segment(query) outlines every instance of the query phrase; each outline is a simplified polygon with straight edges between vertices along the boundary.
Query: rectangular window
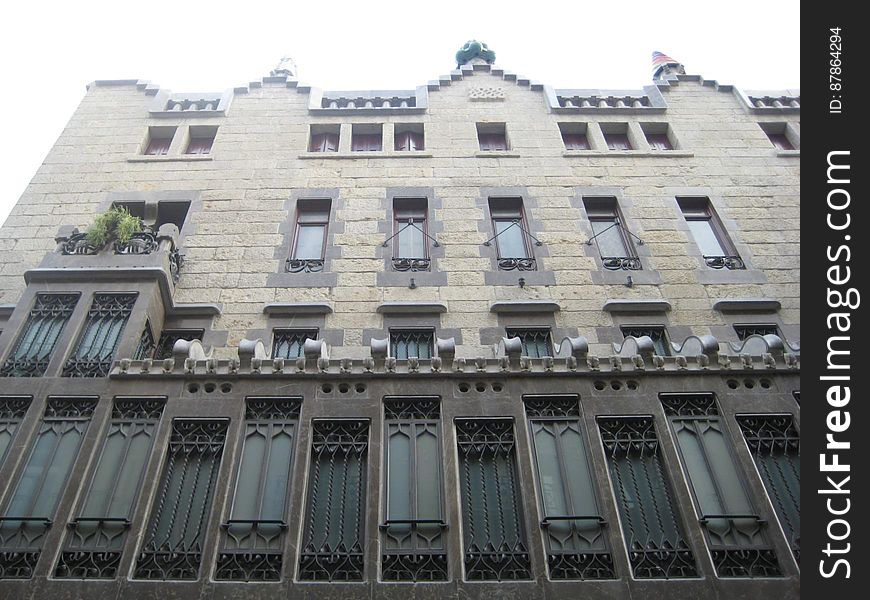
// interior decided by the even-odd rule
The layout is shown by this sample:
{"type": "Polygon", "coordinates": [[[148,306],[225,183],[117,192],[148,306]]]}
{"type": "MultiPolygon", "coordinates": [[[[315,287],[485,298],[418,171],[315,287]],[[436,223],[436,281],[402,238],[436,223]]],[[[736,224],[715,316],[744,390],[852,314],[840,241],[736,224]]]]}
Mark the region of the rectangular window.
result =
{"type": "Polygon", "coordinates": [[[540,358],[554,355],[552,345],[550,332],[549,328],[507,328],[506,333],[507,338],[518,337],[522,343],[522,356],[526,356],[532,358],[540,358]]]}
{"type": "Polygon", "coordinates": [[[43,375],[47,369],[52,352],[72,313],[79,298],[79,294],[46,294],[38,293],[23,329],[0,370],[0,377],[38,377],[43,375]]]}
{"type": "Polygon", "coordinates": [[[735,325],[733,326],[739,340],[743,341],[753,335],[758,335],[762,336],[769,335],[774,335],[782,337],[776,324],[746,324],[744,325],[735,325]]]}
{"type": "Polygon", "coordinates": [[[383,133],[381,124],[354,124],[352,127],[352,151],[379,151],[383,150],[383,133]]]}
{"type": "Polygon", "coordinates": [[[69,377],[106,377],[110,370],[115,351],[137,298],[137,293],[126,294],[95,294],[84,328],[75,350],[64,366],[62,375],[69,377]]]}
{"type": "Polygon", "coordinates": [[[722,578],[739,577],[779,577],[781,573],[775,553],[765,535],[765,523],[758,515],[746,490],[745,482],[735,463],[727,433],[712,394],[663,394],[659,395],[677,446],[686,478],[690,484],[700,517],[699,521],[704,527],[717,575],[722,578]]]}
{"type": "Polygon", "coordinates": [[[631,234],[625,226],[615,198],[583,198],[584,205],[593,233],[593,238],[598,250],[604,268],[610,270],[641,270],[642,266],[631,241],[631,234]]]}
{"type": "Polygon", "coordinates": [[[25,415],[31,403],[31,397],[11,396],[0,396],[0,467],[2,467],[6,453],[11,444],[18,426],[25,415]]]}
{"type": "Polygon", "coordinates": [[[380,527],[382,535],[382,579],[386,581],[446,581],[448,575],[444,513],[443,483],[440,425],[440,400],[436,398],[384,398],[385,422],[384,440],[386,491],[385,521],[380,527]]]}
{"type": "Polygon", "coordinates": [[[173,357],[173,349],[176,342],[180,340],[190,341],[195,340],[202,341],[204,333],[204,329],[165,329],[161,334],[153,355],[154,360],[161,360],[173,357]]]}
{"type": "Polygon", "coordinates": [[[745,268],[743,261],[738,255],[723,226],[714,212],[708,198],[698,198],[682,197],[677,200],[694,240],[701,252],[706,265],[711,268],[718,269],[740,270],[745,268]]]}
{"type": "Polygon", "coordinates": [[[185,154],[192,155],[206,155],[211,153],[212,148],[217,132],[217,126],[190,126],[190,139],[185,154]]]}
{"type": "Polygon", "coordinates": [[[229,521],[222,525],[222,540],[215,573],[216,580],[257,581],[279,581],[281,576],[284,539],[287,528],[286,519],[287,503],[300,408],[301,398],[253,398],[246,398],[246,418],[243,444],[229,521]]]}
{"type": "Polygon", "coordinates": [[[507,141],[505,123],[477,123],[477,129],[480,151],[505,151],[509,149],[507,141]]]}
{"type": "Polygon", "coordinates": [[[587,132],[587,123],[567,122],[569,123],[559,123],[559,127],[562,139],[566,150],[589,150],[591,147],[589,143],[587,132]]]}
{"type": "Polygon", "coordinates": [[[155,343],[150,322],[147,318],[135,353],[133,359],[136,360],[143,360],[149,358],[151,358],[155,348],[155,343]]]}
{"type": "Polygon", "coordinates": [[[115,398],[112,415],[97,466],[76,517],[69,523],[69,534],[54,573],[57,578],[94,579],[114,579],[117,574],[127,533],[131,526],[132,516],[152,447],[158,423],[166,402],[166,398],[115,398]]]}
{"type": "Polygon", "coordinates": [[[493,225],[494,237],[498,255],[498,266],[500,270],[515,270],[524,271],[536,270],[536,262],[533,256],[524,214],[522,198],[489,198],[489,206],[493,225]]]}
{"type": "Polygon", "coordinates": [[[640,127],[649,145],[652,150],[665,150],[663,151],[673,150],[674,146],[669,131],[669,125],[666,123],[641,123],[640,127]]]}
{"type": "Polygon", "coordinates": [[[174,419],[166,459],[133,575],[133,579],[168,580],[197,580],[202,559],[202,550],[205,538],[229,422],[229,419],[174,419]]]}
{"type": "Polygon", "coordinates": [[[792,550],[796,561],[800,563],[800,437],[795,425],[793,416],[789,414],[767,414],[765,415],[738,415],[737,420],[759,473],[773,505],[778,519],[792,550]]]}
{"type": "Polygon", "coordinates": [[[393,252],[392,263],[395,271],[428,271],[430,267],[427,238],[428,234],[427,205],[427,198],[395,198],[393,206],[394,221],[393,226],[393,252]]]}
{"type": "Polygon", "coordinates": [[[326,240],[331,207],[331,199],[300,199],[297,204],[296,221],[291,257],[287,260],[286,271],[294,273],[301,272],[319,272],[323,270],[326,240]]]}
{"type": "Polygon", "coordinates": [[[295,359],[304,356],[304,341],[317,339],[317,330],[277,329],[275,329],[272,348],[272,358],[295,359]]]}
{"type": "Polygon", "coordinates": [[[339,148],[340,125],[336,124],[331,124],[327,125],[310,125],[310,131],[309,152],[337,152],[339,148]]]}
{"type": "Polygon", "coordinates": [[[30,579],[40,556],[46,533],[52,524],[57,508],[78,455],[81,444],[97,403],[96,397],[49,397],[43,418],[34,436],[25,466],[0,516],[0,579],[30,579]]]}
{"type": "Polygon", "coordinates": [[[421,151],[425,149],[423,123],[418,124],[413,124],[395,125],[395,134],[394,132],[395,142],[394,147],[396,151],[421,151]]]}
{"type": "Polygon", "coordinates": [[[517,469],[513,418],[456,418],[455,422],[459,460],[459,488],[463,523],[464,563],[466,579],[471,581],[490,580],[531,580],[531,569],[517,469]]]}
{"type": "Polygon", "coordinates": [[[625,544],[634,577],[638,579],[666,579],[698,577],[695,558],[687,543],[671,488],[664,474],[667,470],[663,460],[653,418],[648,416],[634,417],[599,417],[598,422],[624,533],[625,544]]]}
{"type": "Polygon", "coordinates": [[[311,463],[309,473],[307,506],[300,554],[299,579],[311,581],[362,581],[364,573],[364,530],[366,511],[366,478],[369,423],[365,420],[326,420],[314,419],[312,423],[311,463]]]}
{"type": "Polygon", "coordinates": [[[789,131],[787,123],[781,122],[766,122],[764,123],[759,123],[759,125],[765,133],[773,146],[778,150],[785,151],[790,151],[795,150],[798,144],[796,142],[796,136],[792,137],[793,131],[789,131]]]}
{"type": "Polygon", "coordinates": [[[430,329],[390,329],[390,342],[389,355],[399,360],[406,360],[409,358],[416,358],[424,360],[431,359],[434,353],[434,332],[430,329]]]}
{"type": "Polygon", "coordinates": [[[639,338],[643,336],[651,337],[655,354],[661,356],[671,356],[670,344],[664,327],[658,326],[632,326],[630,327],[622,327],[622,333],[625,338],[630,337],[639,338]]]}
{"type": "Polygon", "coordinates": [[[600,125],[605,142],[609,150],[632,150],[632,146],[628,134],[628,125],[625,123],[601,123],[600,125]]]}
{"type": "Polygon", "coordinates": [[[143,154],[153,156],[160,156],[167,155],[177,128],[173,126],[172,127],[162,126],[151,126],[148,131],[148,137],[143,154]]]}
{"type": "Polygon", "coordinates": [[[600,514],[593,477],[581,424],[578,398],[574,396],[523,396],[525,409],[529,424],[537,486],[542,516],[541,524],[547,549],[547,562],[551,579],[614,579],[613,561],[606,539],[606,522],[600,514]]]}

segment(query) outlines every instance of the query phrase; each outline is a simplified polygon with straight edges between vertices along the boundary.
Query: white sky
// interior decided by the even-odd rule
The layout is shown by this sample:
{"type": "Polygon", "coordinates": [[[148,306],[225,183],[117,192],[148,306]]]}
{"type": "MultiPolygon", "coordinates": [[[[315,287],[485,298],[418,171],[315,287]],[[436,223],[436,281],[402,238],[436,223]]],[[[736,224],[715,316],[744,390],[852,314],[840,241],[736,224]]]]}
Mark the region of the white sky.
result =
{"type": "Polygon", "coordinates": [[[684,63],[688,72],[746,89],[800,88],[799,2],[733,0],[714,2],[675,0],[628,0],[555,2],[384,0],[346,0],[284,1],[166,0],[143,2],[135,0],[14,0],[4,4],[0,27],[0,65],[6,84],[0,102],[5,138],[0,147],[0,221],[4,221],[83,97],[86,83],[96,79],[143,79],[177,92],[221,91],[264,77],[284,54],[294,57],[302,82],[329,90],[411,89],[455,68],[454,54],[469,38],[484,41],[497,54],[496,65],[558,88],[606,88],[637,89],[651,82],[651,52],[657,49],[684,63]]]}

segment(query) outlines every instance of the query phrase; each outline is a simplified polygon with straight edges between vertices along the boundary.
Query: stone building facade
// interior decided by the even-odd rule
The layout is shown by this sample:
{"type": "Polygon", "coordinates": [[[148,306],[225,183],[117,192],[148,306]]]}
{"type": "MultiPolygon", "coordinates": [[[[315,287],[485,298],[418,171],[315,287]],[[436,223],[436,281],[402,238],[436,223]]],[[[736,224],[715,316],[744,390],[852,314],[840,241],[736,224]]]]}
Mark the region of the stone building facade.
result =
{"type": "Polygon", "coordinates": [[[0,597],[9,598],[437,597],[576,598],[797,598],[799,590],[799,91],[747,92],[696,76],[665,55],[656,55],[654,83],[635,90],[556,89],[496,67],[488,50],[471,44],[451,73],[412,90],[328,92],[299,83],[288,60],[259,81],[215,94],[175,94],[144,81],[95,81],[0,232],[0,597]],[[141,232],[99,246],[83,232],[111,207],[124,207],[145,225],[141,232]]]}

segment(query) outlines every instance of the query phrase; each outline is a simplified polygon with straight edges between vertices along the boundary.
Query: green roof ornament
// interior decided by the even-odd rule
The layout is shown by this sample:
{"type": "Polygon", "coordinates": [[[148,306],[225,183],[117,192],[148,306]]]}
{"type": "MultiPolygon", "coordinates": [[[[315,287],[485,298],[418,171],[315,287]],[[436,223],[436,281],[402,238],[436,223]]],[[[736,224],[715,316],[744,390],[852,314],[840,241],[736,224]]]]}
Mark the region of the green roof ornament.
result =
{"type": "Polygon", "coordinates": [[[496,55],[494,51],[490,50],[486,44],[475,40],[470,40],[457,52],[455,56],[457,63],[457,68],[472,61],[473,59],[478,58],[488,64],[492,64],[495,60],[496,55]]]}

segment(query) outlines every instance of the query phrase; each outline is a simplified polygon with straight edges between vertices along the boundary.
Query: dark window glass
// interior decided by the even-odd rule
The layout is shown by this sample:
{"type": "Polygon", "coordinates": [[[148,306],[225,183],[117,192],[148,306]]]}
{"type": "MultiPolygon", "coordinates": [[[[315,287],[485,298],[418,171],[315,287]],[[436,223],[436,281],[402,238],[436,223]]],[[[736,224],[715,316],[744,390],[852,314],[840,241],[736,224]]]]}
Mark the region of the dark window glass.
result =
{"type": "Polygon", "coordinates": [[[599,417],[598,422],[624,533],[624,539],[634,577],[640,579],[662,579],[698,577],[694,555],[687,544],[671,488],[665,477],[666,470],[652,417],[599,417]]]}
{"type": "Polygon", "coordinates": [[[395,151],[420,151],[424,150],[424,138],[423,133],[411,131],[397,131],[395,135],[395,151]]]}
{"type": "Polygon", "coordinates": [[[366,476],[369,423],[362,420],[313,420],[312,425],[311,463],[309,473],[307,506],[300,555],[299,576],[300,580],[329,581],[359,581],[363,579],[364,561],[363,547],[366,512],[366,476]]]}
{"type": "Polygon", "coordinates": [[[339,144],[339,134],[337,133],[328,132],[326,133],[312,134],[309,147],[309,152],[337,152],[339,144]]]}
{"type": "Polygon", "coordinates": [[[647,133],[645,136],[651,148],[655,150],[672,150],[673,147],[666,133],[647,133]]]}
{"type": "Polygon", "coordinates": [[[627,133],[610,133],[604,132],[604,136],[608,149],[613,150],[631,150],[631,145],[627,133]]]}
{"type": "Polygon", "coordinates": [[[0,377],[37,377],[42,375],[47,368],[53,350],[58,339],[71,315],[78,300],[80,294],[37,294],[34,305],[29,314],[27,321],[12,350],[0,370],[0,377]]]}
{"type": "Polygon", "coordinates": [[[381,527],[383,536],[382,557],[382,579],[390,581],[438,581],[447,579],[447,560],[445,542],[446,525],[444,521],[440,429],[439,425],[440,403],[438,398],[390,398],[384,400],[385,414],[385,434],[386,494],[385,521],[381,527]]]}
{"type": "Polygon", "coordinates": [[[586,133],[569,133],[563,132],[562,137],[566,150],[589,150],[590,146],[586,133]]]}
{"type": "Polygon", "coordinates": [[[74,377],[105,377],[109,373],[114,354],[137,297],[136,292],[127,294],[95,294],[84,328],[75,350],[64,366],[63,376],[74,377]]]}
{"type": "Polygon", "coordinates": [[[147,319],[133,358],[135,360],[142,360],[147,358],[151,358],[155,347],[155,343],[150,323],[147,319]]]}
{"type": "Polygon", "coordinates": [[[739,340],[745,340],[752,335],[758,335],[762,336],[769,335],[776,335],[781,337],[777,326],[770,324],[749,324],[747,325],[734,325],[734,328],[739,340]]]}
{"type": "Polygon", "coordinates": [[[782,150],[793,150],[795,149],[793,145],[784,133],[766,133],[771,142],[777,149],[782,150]]]}
{"type": "Polygon", "coordinates": [[[624,337],[633,337],[638,338],[646,335],[652,339],[655,353],[660,356],[671,356],[670,346],[664,327],[623,327],[622,330],[624,337]]]}
{"type": "Polygon", "coordinates": [[[19,424],[24,417],[31,402],[31,397],[5,396],[0,396],[0,467],[2,467],[6,452],[12,442],[19,424]]]}
{"type": "Polygon", "coordinates": [[[306,340],[317,338],[317,330],[302,330],[280,329],[274,332],[273,348],[272,353],[273,358],[295,359],[304,355],[304,344],[306,340]]]}
{"type": "Polygon", "coordinates": [[[462,511],[465,578],[472,581],[488,580],[531,580],[531,569],[522,508],[522,500],[515,461],[515,439],[512,419],[458,418],[455,421],[459,459],[459,489],[462,511]]]}
{"type": "Polygon", "coordinates": [[[134,579],[179,580],[197,580],[202,559],[202,551],[219,471],[229,421],[225,419],[174,419],[167,457],[133,575],[134,579]]]}
{"type": "Polygon", "coordinates": [[[545,356],[553,356],[552,346],[551,341],[550,330],[545,328],[529,329],[518,329],[510,328],[506,330],[507,337],[519,337],[522,343],[522,356],[527,356],[533,358],[541,358],[545,356]]]}
{"type": "Polygon", "coordinates": [[[382,133],[353,133],[352,138],[352,151],[382,151],[382,133]]]}
{"type": "Polygon", "coordinates": [[[138,493],[151,450],[157,425],[165,404],[165,398],[118,399],[114,403],[112,415],[97,466],[77,516],[70,524],[70,532],[53,576],[61,578],[112,579],[117,575],[123,548],[138,493]]]}
{"type": "Polygon", "coordinates": [[[161,360],[173,357],[173,350],[175,343],[179,340],[183,340],[190,341],[195,340],[202,341],[204,333],[203,329],[169,329],[163,331],[160,336],[153,358],[157,360],[161,360]]]}
{"type": "Polygon", "coordinates": [[[421,359],[431,359],[433,355],[434,337],[434,332],[431,330],[410,330],[390,330],[390,355],[399,360],[406,360],[413,357],[421,359]]]}

